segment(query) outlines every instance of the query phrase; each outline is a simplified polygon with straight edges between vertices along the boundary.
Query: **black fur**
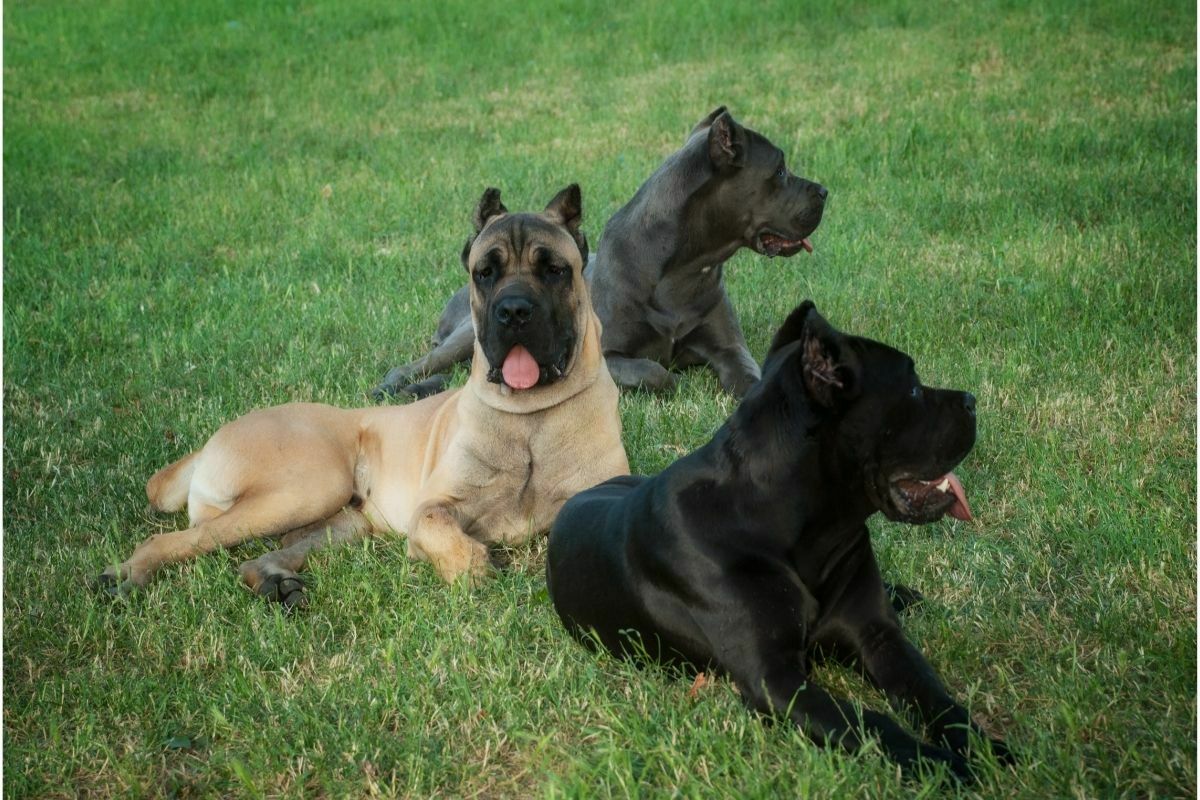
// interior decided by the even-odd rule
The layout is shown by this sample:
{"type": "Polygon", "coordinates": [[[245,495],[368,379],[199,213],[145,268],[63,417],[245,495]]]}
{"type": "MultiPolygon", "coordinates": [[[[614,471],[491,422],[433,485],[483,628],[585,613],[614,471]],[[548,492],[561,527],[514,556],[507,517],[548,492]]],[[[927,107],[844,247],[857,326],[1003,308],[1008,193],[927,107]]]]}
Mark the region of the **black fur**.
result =
{"type": "MultiPolygon", "coordinates": [[[[922,760],[944,763],[957,778],[970,779],[969,748],[988,739],[944,688],[925,658],[903,635],[893,607],[920,600],[920,595],[902,587],[889,591],[881,579],[865,522],[877,511],[915,524],[941,517],[955,501],[921,483],[926,502],[910,506],[894,490],[896,481],[929,480],[947,474],[970,450],[976,434],[974,400],[968,393],[922,387],[907,356],[880,343],[838,332],[808,302],[795,311],[776,335],[762,378],[709,443],[653,477],[621,476],[576,496],[564,506],[551,531],[547,569],[550,596],[570,632],[620,655],[643,654],[658,662],[728,672],[751,709],[793,720],[815,741],[856,749],[867,735],[877,736],[884,752],[907,770],[922,760]],[[933,743],[920,742],[886,714],[858,708],[816,686],[810,667],[819,655],[857,664],[899,709],[914,711],[933,743]]],[[[992,740],[991,749],[1001,761],[1011,758],[1003,743],[992,740]]]]}

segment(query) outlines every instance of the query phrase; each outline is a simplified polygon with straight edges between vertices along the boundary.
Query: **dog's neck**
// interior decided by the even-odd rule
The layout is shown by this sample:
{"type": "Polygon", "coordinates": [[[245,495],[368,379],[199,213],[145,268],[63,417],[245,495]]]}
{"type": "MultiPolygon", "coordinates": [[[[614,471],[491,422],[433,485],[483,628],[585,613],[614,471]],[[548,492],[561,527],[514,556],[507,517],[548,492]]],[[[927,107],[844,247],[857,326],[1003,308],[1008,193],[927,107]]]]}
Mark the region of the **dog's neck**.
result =
{"type": "Polygon", "coordinates": [[[819,526],[823,520],[841,527],[861,527],[877,509],[869,497],[862,467],[838,448],[837,415],[817,406],[799,385],[786,385],[797,376],[774,371],[756,385],[711,442],[728,464],[731,475],[739,475],[763,495],[762,507],[775,509],[819,526]],[[808,476],[809,482],[800,486],[796,475],[808,476]],[[820,476],[820,483],[811,483],[812,476],[820,476]]]}
{"type": "Polygon", "coordinates": [[[594,385],[605,365],[600,349],[600,324],[589,303],[585,303],[583,313],[586,317],[580,328],[582,333],[567,364],[567,370],[562,378],[549,385],[540,385],[524,390],[514,390],[506,385],[488,381],[487,376],[491,367],[479,341],[475,341],[471,369],[471,377],[466,387],[483,405],[501,412],[520,414],[535,413],[560,404],[594,385]]]}
{"type": "MultiPolygon", "coordinates": [[[[621,208],[605,228],[605,236],[618,217],[628,218],[638,228],[654,230],[673,245],[656,253],[642,251],[637,255],[650,261],[656,275],[671,272],[693,272],[710,274],[715,284],[721,277],[721,266],[738,250],[747,245],[738,232],[730,232],[731,222],[716,212],[704,212],[703,218],[687,224],[694,215],[697,199],[703,196],[715,177],[707,154],[707,134],[702,132],[696,135],[682,148],[669,156],[660,167],[638,190],[628,203],[621,208]]],[[[606,245],[603,236],[598,251],[602,254],[620,249],[610,240],[606,245]]]]}

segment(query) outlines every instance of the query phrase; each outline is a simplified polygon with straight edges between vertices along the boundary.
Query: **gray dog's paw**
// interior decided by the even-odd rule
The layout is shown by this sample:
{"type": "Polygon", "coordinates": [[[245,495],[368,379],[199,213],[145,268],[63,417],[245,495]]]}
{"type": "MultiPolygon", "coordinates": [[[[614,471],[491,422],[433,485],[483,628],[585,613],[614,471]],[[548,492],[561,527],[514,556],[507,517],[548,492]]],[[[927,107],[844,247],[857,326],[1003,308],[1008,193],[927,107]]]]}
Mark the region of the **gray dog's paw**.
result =
{"type": "Polygon", "coordinates": [[[101,573],[89,579],[88,583],[91,588],[113,598],[118,598],[126,596],[132,592],[136,587],[131,581],[123,579],[110,568],[101,573]]]}
{"type": "Polygon", "coordinates": [[[278,602],[288,611],[307,609],[308,601],[303,582],[297,575],[282,573],[266,576],[257,588],[258,594],[269,600],[278,602]]]}
{"type": "Polygon", "coordinates": [[[425,398],[444,391],[449,379],[449,375],[437,374],[428,377],[421,381],[409,384],[400,389],[398,393],[418,400],[425,398]]]}
{"type": "Polygon", "coordinates": [[[391,369],[380,383],[370,392],[370,396],[377,401],[393,397],[405,387],[409,385],[419,373],[409,365],[403,365],[391,369]]]}

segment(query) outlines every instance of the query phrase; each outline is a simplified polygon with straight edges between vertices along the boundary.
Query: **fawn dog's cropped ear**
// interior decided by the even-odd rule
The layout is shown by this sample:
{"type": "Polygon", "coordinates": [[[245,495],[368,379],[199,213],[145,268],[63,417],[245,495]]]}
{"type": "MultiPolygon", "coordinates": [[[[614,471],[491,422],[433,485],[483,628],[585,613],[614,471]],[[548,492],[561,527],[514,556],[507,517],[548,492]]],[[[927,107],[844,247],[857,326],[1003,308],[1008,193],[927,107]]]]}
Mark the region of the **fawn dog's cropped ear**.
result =
{"type": "Polygon", "coordinates": [[[472,216],[474,231],[466,240],[460,257],[464,267],[469,269],[468,259],[470,250],[473,242],[491,219],[508,213],[508,209],[502,204],[500,190],[490,186],[484,192],[472,216]]]}
{"type": "Polygon", "coordinates": [[[580,228],[582,221],[582,204],[581,191],[579,185],[573,183],[560,191],[546,206],[543,213],[549,219],[565,227],[575,241],[580,251],[583,266],[587,266],[588,248],[586,237],[580,228]]]}

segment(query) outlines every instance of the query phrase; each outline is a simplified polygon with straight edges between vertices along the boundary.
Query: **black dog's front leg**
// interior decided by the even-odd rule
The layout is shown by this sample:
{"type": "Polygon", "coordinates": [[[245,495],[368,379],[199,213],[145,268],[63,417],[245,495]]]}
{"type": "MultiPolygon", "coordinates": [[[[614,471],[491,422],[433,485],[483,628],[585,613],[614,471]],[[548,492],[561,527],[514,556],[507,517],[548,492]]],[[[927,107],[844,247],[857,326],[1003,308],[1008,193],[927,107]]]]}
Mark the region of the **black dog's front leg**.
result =
{"type": "Polygon", "coordinates": [[[868,709],[857,709],[848,701],[835,697],[813,683],[798,666],[799,656],[779,660],[756,677],[734,678],[747,704],[760,713],[777,717],[785,715],[811,739],[821,745],[837,745],[849,751],[859,750],[865,737],[872,735],[878,738],[882,751],[906,772],[913,773],[922,761],[946,764],[956,778],[970,781],[971,774],[965,759],[951,751],[921,742],[910,735],[894,720],[885,714],[868,709]]]}
{"type": "Polygon", "coordinates": [[[787,614],[779,614],[779,608],[799,609],[812,600],[797,587],[783,582],[773,585],[760,579],[755,585],[711,609],[709,619],[695,619],[710,641],[719,644],[714,654],[717,661],[738,686],[747,705],[764,715],[788,718],[816,743],[837,745],[854,752],[868,735],[877,737],[885,754],[911,773],[922,760],[945,764],[958,779],[968,779],[971,773],[964,758],[948,750],[918,741],[887,715],[867,709],[860,710],[846,700],[835,697],[812,682],[804,662],[806,639],[802,623],[787,614]],[[756,604],[755,599],[768,599],[765,605],[756,604]]]}
{"type": "MultiPolygon", "coordinates": [[[[936,742],[963,756],[968,754],[971,732],[985,740],[987,736],[971,719],[967,711],[951,697],[929,663],[915,646],[904,636],[872,552],[867,548],[850,564],[845,592],[836,606],[828,610],[827,623],[830,629],[838,632],[835,642],[851,653],[866,676],[887,695],[894,708],[909,712],[914,712],[936,742]]],[[[1013,757],[1002,741],[991,740],[993,754],[1003,763],[1011,763],[1013,757]]]]}
{"type": "Polygon", "coordinates": [[[991,739],[970,717],[968,711],[951,697],[927,660],[907,638],[893,620],[879,620],[859,630],[860,649],[859,654],[865,671],[870,680],[884,692],[895,707],[913,711],[927,728],[933,740],[960,754],[967,755],[972,732],[982,741],[990,741],[992,752],[1001,763],[1011,763],[1013,759],[1010,751],[1002,741],[991,739]]]}

